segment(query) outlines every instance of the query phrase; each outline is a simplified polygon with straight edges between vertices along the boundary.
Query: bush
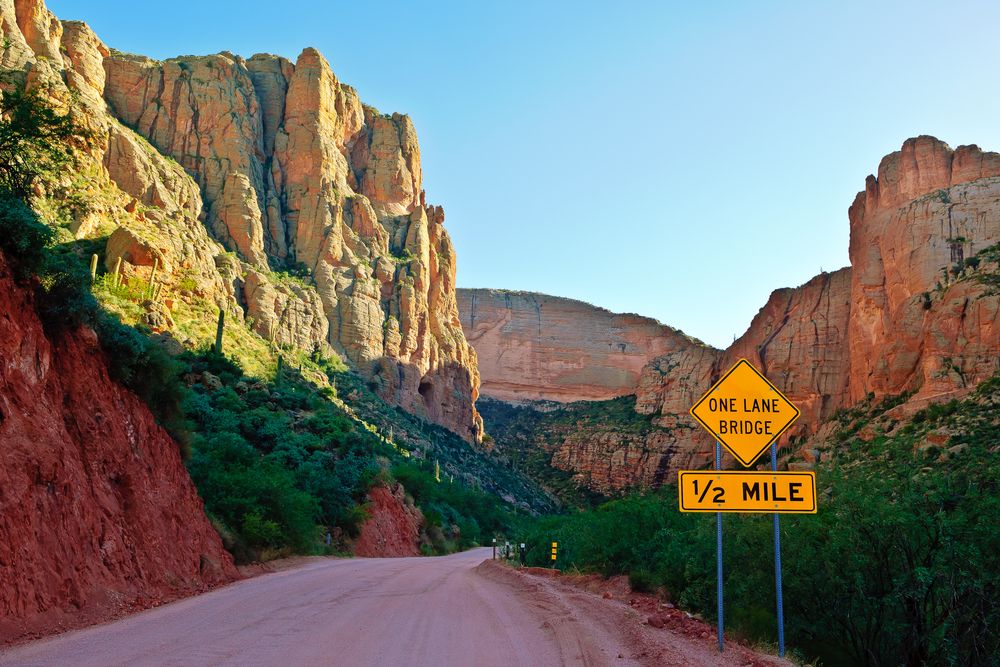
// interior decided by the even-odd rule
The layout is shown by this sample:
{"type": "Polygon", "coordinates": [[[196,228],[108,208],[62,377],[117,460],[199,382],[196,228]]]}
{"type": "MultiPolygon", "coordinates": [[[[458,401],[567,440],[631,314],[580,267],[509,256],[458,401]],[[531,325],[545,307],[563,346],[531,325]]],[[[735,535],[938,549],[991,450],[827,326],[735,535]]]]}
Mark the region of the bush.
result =
{"type": "Polygon", "coordinates": [[[46,247],[54,237],[54,231],[38,218],[37,214],[22,200],[16,197],[8,191],[0,191],[0,247],[13,268],[16,276],[20,281],[43,270],[46,254],[46,247]]]}
{"type": "Polygon", "coordinates": [[[57,332],[74,329],[82,325],[93,325],[97,319],[98,304],[90,289],[89,271],[78,256],[68,248],[50,248],[38,279],[44,291],[43,297],[39,303],[39,312],[48,331],[57,332]]]}
{"type": "Polygon", "coordinates": [[[392,476],[403,485],[423,512],[428,525],[428,534],[437,553],[441,553],[486,543],[498,535],[511,535],[519,529],[521,519],[515,514],[497,497],[448,481],[439,482],[435,479],[432,464],[426,463],[427,470],[412,462],[396,464],[392,469],[392,476]],[[448,540],[443,532],[451,526],[458,527],[457,540],[448,540]]]}

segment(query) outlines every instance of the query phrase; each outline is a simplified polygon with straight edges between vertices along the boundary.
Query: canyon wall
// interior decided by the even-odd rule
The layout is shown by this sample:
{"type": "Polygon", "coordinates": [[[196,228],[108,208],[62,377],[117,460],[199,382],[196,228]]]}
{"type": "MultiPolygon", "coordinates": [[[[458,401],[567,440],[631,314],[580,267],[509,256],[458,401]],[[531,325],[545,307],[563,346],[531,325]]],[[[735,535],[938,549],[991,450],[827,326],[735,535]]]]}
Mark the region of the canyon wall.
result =
{"type": "Polygon", "coordinates": [[[458,307],[466,337],[477,351],[484,395],[504,401],[547,400],[566,402],[585,400],[603,400],[634,393],[644,366],[655,357],[704,346],[680,332],[648,318],[630,314],[616,314],[580,301],[527,292],[483,289],[458,289],[458,307]]]}
{"type": "Polygon", "coordinates": [[[849,331],[851,346],[849,396],[851,403],[871,392],[878,396],[914,390],[919,397],[944,396],[982,381],[997,371],[1000,340],[997,297],[986,294],[974,275],[978,267],[966,263],[981,250],[1000,242],[1000,155],[964,145],[953,151],[934,137],[923,136],[906,141],[900,151],[887,155],[850,208],[852,280],[852,310],[849,331]]]}
{"type": "MultiPolygon", "coordinates": [[[[336,351],[368,379],[385,400],[449,428],[471,442],[481,438],[481,420],[473,406],[480,386],[475,354],[462,333],[455,295],[456,258],[441,208],[425,203],[417,133],[408,115],[384,114],[362,103],[356,91],[338,80],[316,49],[306,48],[295,62],[263,53],[248,59],[229,53],[158,61],[109,49],[84,23],[56,19],[39,0],[0,0],[0,25],[6,45],[0,63],[25,84],[48,89],[53,97],[68,102],[72,90],[83,122],[96,133],[91,165],[83,174],[93,195],[72,226],[77,238],[111,237],[104,257],[107,271],[120,264],[124,278],[150,279],[155,266],[174,307],[208,323],[220,307],[276,349],[289,346],[309,352],[336,351]]],[[[206,323],[175,333],[192,341],[212,328],[206,323]]],[[[154,328],[170,328],[170,313],[148,316],[154,328]]]]}
{"type": "Polygon", "coordinates": [[[424,202],[419,146],[412,120],[403,114],[386,115],[363,105],[355,89],[340,83],[319,51],[306,48],[295,62],[261,53],[247,60],[230,53],[159,61],[115,52],[103,59],[106,76],[103,94],[112,112],[194,176],[203,198],[205,223],[216,239],[249,266],[238,295],[255,330],[266,338],[307,348],[330,345],[373,379],[382,398],[446,426],[470,440],[479,439],[480,421],[473,405],[479,388],[476,361],[459,324],[455,293],[455,250],[444,227],[444,210],[424,202]],[[272,270],[296,270],[316,285],[293,290],[267,278],[272,270]]]}
{"type": "Polygon", "coordinates": [[[188,594],[238,577],[231,558],[205,515],[203,505],[187,473],[176,444],[157,423],[144,402],[108,377],[107,361],[90,329],[49,334],[37,315],[30,286],[15,283],[6,259],[0,254],[0,421],[0,602],[0,641],[58,627],[84,614],[94,621],[136,603],[188,594]]]}
{"type": "MultiPolygon", "coordinates": [[[[738,359],[746,358],[766,374],[802,411],[802,416],[782,439],[783,446],[802,447],[808,465],[815,453],[804,444],[834,412],[864,400],[906,394],[912,406],[959,396],[1000,370],[1000,299],[990,284],[998,269],[996,253],[976,254],[1000,242],[1000,155],[966,145],[954,150],[931,136],[906,140],[901,150],[885,157],[849,210],[851,267],[821,274],[799,287],[775,290],[742,336],[724,351],[684,344],[664,354],[656,351],[657,341],[635,353],[650,356],[632,386],[615,386],[616,395],[635,394],[635,411],[650,419],[645,429],[593,426],[568,431],[560,424],[557,439],[541,438],[554,466],[574,472],[580,482],[604,493],[667,481],[681,467],[708,464],[714,443],[686,414],[693,402],[738,359]]],[[[605,329],[589,330],[594,321],[587,313],[567,318],[559,326],[575,334],[558,348],[559,370],[553,371],[541,363],[526,367],[515,352],[513,366],[505,360],[509,350],[531,350],[524,323],[516,327],[515,309],[495,308],[474,328],[471,301],[462,294],[459,308],[470,339],[478,346],[486,395],[496,383],[509,384],[512,377],[521,379],[520,395],[543,400],[561,400],[560,369],[595,363],[591,346],[572,342],[599,338],[605,329]]],[[[552,297],[532,296],[541,303],[552,297]]]]}

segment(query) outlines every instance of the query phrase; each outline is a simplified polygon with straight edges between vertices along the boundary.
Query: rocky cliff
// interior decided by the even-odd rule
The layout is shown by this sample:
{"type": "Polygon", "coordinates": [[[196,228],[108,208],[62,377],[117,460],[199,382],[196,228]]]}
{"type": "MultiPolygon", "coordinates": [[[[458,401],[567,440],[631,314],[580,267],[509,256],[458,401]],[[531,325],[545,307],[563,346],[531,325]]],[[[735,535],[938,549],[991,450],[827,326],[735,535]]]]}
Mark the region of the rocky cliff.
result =
{"type": "Polygon", "coordinates": [[[204,507],[186,471],[176,443],[165,433],[141,399],[109,379],[106,359],[90,329],[48,335],[36,313],[31,289],[14,281],[5,259],[0,255],[0,442],[0,623],[0,641],[73,623],[81,615],[92,621],[137,603],[189,593],[238,577],[231,558],[204,514],[204,507]]]}
{"type": "Polygon", "coordinates": [[[259,54],[247,60],[230,53],[159,61],[116,52],[103,59],[106,78],[103,94],[112,112],[194,176],[203,199],[205,223],[215,238],[249,265],[238,295],[257,334],[277,342],[310,348],[330,345],[375,379],[384,398],[447,426],[471,440],[479,438],[479,420],[473,405],[479,384],[474,354],[462,335],[455,299],[455,252],[444,226],[443,210],[425,204],[416,131],[408,115],[385,115],[362,104],[356,90],[339,82],[324,58],[315,49],[305,49],[294,63],[277,56],[259,54]],[[314,284],[294,290],[267,278],[272,269],[298,270],[314,284]]]}
{"type": "Polygon", "coordinates": [[[656,357],[703,347],[701,343],[652,319],[630,314],[616,314],[580,301],[533,293],[483,289],[458,289],[458,306],[466,336],[478,353],[483,395],[505,401],[548,400],[567,402],[586,400],[604,400],[634,393],[644,366],[656,357]]]}
{"type": "Polygon", "coordinates": [[[333,350],[350,361],[391,403],[449,428],[471,441],[480,439],[481,421],[474,408],[479,382],[475,354],[462,333],[455,297],[456,254],[444,226],[443,209],[425,204],[417,134],[409,116],[384,114],[362,104],[355,90],[339,82],[322,55],[306,48],[295,62],[262,53],[247,60],[231,53],[157,61],[111,50],[83,23],[58,21],[39,0],[0,0],[0,27],[5,44],[0,65],[31,86],[47,86],[54,96],[68,101],[71,90],[97,137],[85,178],[94,195],[75,217],[72,230],[78,238],[109,238],[104,264],[109,272],[119,265],[125,279],[159,280],[165,299],[145,317],[154,328],[170,328],[181,340],[200,345],[211,333],[210,321],[219,307],[231,315],[230,321],[259,335],[260,341],[242,337],[252,356],[273,355],[279,347],[324,353],[333,350]]]}
{"type": "MultiPolygon", "coordinates": [[[[864,400],[903,395],[904,407],[962,395],[997,371],[1000,354],[1000,301],[996,289],[997,254],[992,247],[1000,241],[1000,155],[967,145],[954,150],[932,136],[907,140],[900,151],[885,157],[849,210],[851,267],[819,275],[797,288],[775,290],[744,334],[725,351],[683,344],[665,353],[653,352],[653,341],[644,352],[650,356],[631,387],[616,387],[616,392],[635,395],[635,411],[649,418],[648,426],[613,429],[603,422],[570,429],[559,409],[540,421],[538,439],[554,466],[575,473],[579,481],[601,492],[664,482],[680,467],[709,463],[713,442],[693,425],[686,412],[697,398],[738,358],[748,358],[773,381],[804,413],[782,441],[802,448],[807,464],[816,454],[804,444],[835,412],[864,400]]],[[[524,327],[509,326],[517,317],[494,314],[474,328],[471,299],[460,297],[463,324],[479,352],[486,394],[496,382],[509,383],[511,376],[524,379],[519,395],[560,401],[560,369],[594,362],[590,345],[560,347],[558,371],[537,363],[526,373],[517,354],[513,367],[506,363],[507,349],[526,350],[524,327]]],[[[588,315],[560,323],[567,330],[578,329],[574,341],[588,341],[604,333],[588,315]]]]}
{"type": "Polygon", "coordinates": [[[922,136],[905,142],[901,150],[885,157],[850,207],[852,280],[851,291],[849,400],[855,402],[870,392],[878,396],[912,390],[922,397],[945,395],[973,386],[996,372],[1000,341],[997,297],[985,293],[980,281],[968,279],[978,266],[974,257],[979,251],[1000,241],[1000,155],[964,145],[954,150],[933,137],[922,136]]]}

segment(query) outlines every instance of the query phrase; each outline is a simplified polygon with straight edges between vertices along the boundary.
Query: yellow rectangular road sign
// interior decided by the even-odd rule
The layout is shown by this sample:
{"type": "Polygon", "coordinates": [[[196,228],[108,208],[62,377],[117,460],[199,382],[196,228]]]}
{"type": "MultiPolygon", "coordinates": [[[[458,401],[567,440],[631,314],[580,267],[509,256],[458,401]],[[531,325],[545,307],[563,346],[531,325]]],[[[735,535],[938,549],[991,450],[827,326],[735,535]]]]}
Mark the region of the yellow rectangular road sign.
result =
{"type": "Polygon", "coordinates": [[[790,513],[808,514],[817,512],[815,472],[766,472],[702,471],[678,471],[679,507],[681,512],[725,512],[790,513]]]}
{"type": "Polygon", "coordinates": [[[800,412],[775,386],[745,359],[740,359],[722,378],[711,387],[691,409],[690,413],[714,438],[725,446],[744,467],[751,467],[753,463],[798,417],[800,412]]]}

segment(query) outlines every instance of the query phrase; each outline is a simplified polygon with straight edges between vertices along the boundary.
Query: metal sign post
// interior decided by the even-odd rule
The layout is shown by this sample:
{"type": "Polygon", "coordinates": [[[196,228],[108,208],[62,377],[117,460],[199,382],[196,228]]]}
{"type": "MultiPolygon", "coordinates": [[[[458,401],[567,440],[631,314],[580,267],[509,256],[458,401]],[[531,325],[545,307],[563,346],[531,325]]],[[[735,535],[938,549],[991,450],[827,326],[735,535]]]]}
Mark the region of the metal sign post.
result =
{"type": "MultiPolygon", "coordinates": [[[[774,527],[775,568],[776,586],[776,596],[777,618],[779,649],[779,657],[784,657],[785,653],[784,632],[783,603],[780,534],[780,515],[776,512],[773,517],[774,527]]],[[[777,444],[772,442],[771,449],[771,457],[772,471],[777,472],[777,444]]]]}
{"type": "MultiPolygon", "coordinates": [[[[718,645],[720,653],[724,651],[724,632],[723,628],[724,624],[723,609],[723,581],[722,526],[722,512],[716,512],[717,526],[717,614],[718,624],[717,628],[718,640],[718,645]]],[[[717,441],[715,448],[715,470],[721,470],[721,443],[717,441]]]]}
{"type": "Polygon", "coordinates": [[[678,503],[681,512],[715,512],[717,525],[717,607],[719,652],[724,650],[723,568],[722,559],[722,513],[727,512],[774,512],[775,576],[779,655],[785,654],[779,513],[817,513],[815,472],[777,472],[777,441],[799,417],[800,411],[761,373],[745,359],[739,359],[698,401],[690,410],[691,416],[712,435],[715,442],[715,473],[700,471],[678,471],[678,503]],[[750,468],[770,446],[772,473],[721,472],[721,450],[724,445],[744,468],[750,468]]]}

